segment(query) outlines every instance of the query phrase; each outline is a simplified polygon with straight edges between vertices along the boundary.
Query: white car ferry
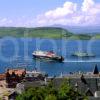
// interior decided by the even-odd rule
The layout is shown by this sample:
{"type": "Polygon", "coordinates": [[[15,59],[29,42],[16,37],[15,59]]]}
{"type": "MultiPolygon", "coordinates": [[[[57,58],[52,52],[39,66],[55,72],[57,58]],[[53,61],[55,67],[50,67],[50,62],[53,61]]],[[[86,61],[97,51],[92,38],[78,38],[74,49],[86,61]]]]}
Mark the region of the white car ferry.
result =
{"type": "Polygon", "coordinates": [[[53,51],[43,51],[37,50],[39,51],[34,51],[32,54],[34,58],[45,59],[53,60],[62,62],[63,60],[64,62],[64,58],[61,56],[56,55],[53,51]]]}

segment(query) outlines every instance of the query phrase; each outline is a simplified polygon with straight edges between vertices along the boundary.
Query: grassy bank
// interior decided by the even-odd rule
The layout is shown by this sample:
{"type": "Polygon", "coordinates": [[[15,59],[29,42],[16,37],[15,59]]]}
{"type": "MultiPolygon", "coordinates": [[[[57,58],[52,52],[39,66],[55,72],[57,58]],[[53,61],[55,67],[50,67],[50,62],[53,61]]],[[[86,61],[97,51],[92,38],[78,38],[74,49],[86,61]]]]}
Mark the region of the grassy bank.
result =
{"type": "Polygon", "coordinates": [[[77,34],[77,35],[72,33],[67,30],[62,28],[48,27],[42,27],[34,28],[30,28],[16,27],[18,28],[14,27],[0,27],[0,36],[1,38],[6,36],[19,37],[25,37],[38,38],[36,37],[43,38],[49,38],[58,39],[62,38],[67,39],[73,39],[77,40],[75,39],[82,40],[88,40],[92,38],[93,37],[96,39],[100,39],[100,35],[99,34],[94,36],[92,36],[85,34],[77,34]]]}

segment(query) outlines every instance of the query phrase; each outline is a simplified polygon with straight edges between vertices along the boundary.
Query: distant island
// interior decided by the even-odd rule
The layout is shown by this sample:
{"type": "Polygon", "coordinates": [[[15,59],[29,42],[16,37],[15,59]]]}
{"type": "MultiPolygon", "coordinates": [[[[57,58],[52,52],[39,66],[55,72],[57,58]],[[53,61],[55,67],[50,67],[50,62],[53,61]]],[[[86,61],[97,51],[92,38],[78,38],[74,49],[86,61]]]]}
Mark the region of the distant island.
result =
{"type": "Polygon", "coordinates": [[[100,34],[98,34],[93,35],[87,34],[83,33],[85,34],[75,34],[71,32],[70,33],[67,29],[56,27],[43,27],[31,28],[17,27],[0,27],[0,36],[1,38],[6,36],[17,37],[17,38],[24,37],[39,38],[46,38],[61,39],[61,38],[68,39],[83,40],[89,40],[93,38],[94,39],[100,39],[100,34]]]}

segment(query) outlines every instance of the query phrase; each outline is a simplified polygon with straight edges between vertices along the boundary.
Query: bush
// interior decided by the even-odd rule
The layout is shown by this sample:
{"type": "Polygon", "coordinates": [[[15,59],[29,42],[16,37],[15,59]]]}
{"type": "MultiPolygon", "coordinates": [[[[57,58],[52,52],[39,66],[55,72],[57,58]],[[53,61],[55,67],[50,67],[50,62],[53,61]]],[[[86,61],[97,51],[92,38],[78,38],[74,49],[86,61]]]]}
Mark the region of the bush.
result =
{"type": "Polygon", "coordinates": [[[47,86],[41,87],[30,88],[17,97],[16,100],[79,100],[79,98],[82,98],[80,100],[88,100],[85,96],[81,94],[77,91],[74,90],[68,83],[68,81],[64,81],[58,89],[55,88],[53,84],[53,82],[50,82],[47,86]]]}

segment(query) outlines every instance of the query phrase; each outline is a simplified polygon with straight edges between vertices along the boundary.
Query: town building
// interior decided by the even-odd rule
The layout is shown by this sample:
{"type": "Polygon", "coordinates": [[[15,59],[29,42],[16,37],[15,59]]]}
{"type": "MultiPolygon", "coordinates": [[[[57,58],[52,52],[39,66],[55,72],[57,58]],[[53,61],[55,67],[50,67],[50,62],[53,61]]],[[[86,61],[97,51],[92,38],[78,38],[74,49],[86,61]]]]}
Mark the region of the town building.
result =
{"type": "Polygon", "coordinates": [[[6,81],[8,89],[9,88],[15,88],[17,84],[18,83],[19,83],[24,79],[26,72],[26,70],[24,69],[7,69],[6,74],[5,72],[6,76],[6,81]]]}

